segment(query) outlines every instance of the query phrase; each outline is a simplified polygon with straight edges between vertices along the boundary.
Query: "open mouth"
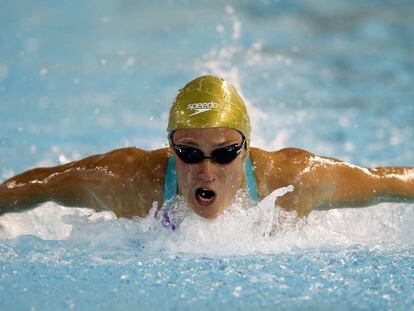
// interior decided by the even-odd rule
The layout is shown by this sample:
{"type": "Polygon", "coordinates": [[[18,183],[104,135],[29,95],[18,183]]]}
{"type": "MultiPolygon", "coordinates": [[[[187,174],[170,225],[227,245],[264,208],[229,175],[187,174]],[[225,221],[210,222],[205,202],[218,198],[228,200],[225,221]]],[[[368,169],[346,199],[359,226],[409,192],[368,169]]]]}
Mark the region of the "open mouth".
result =
{"type": "Polygon", "coordinates": [[[195,195],[198,203],[203,206],[208,206],[212,205],[215,201],[216,197],[216,193],[213,191],[209,189],[203,188],[199,187],[201,188],[197,188],[195,195]]]}

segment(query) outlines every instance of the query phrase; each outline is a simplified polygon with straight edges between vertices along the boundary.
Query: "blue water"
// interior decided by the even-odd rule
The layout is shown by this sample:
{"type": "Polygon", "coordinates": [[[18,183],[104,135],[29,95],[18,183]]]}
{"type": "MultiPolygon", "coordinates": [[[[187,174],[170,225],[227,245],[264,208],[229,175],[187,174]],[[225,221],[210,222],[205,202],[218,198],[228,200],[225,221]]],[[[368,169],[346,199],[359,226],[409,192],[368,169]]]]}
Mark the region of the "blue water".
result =
{"type": "Polygon", "coordinates": [[[91,309],[104,310],[125,310],[134,308],[142,310],[171,309],[189,310],[195,307],[213,310],[236,309],[249,310],[264,309],[297,310],[308,309],[312,310],[331,309],[398,309],[407,310],[413,303],[412,291],[413,257],[406,251],[385,252],[367,249],[356,246],[341,250],[331,249],[312,249],[304,251],[271,255],[258,254],[249,256],[210,257],[197,255],[183,254],[170,255],[162,253],[155,256],[142,251],[138,245],[124,245],[120,248],[105,251],[105,254],[96,254],[89,249],[75,247],[69,243],[47,242],[30,237],[21,237],[9,243],[9,247],[20,250],[2,272],[2,309],[29,310],[31,305],[41,310],[91,309]],[[95,263],[99,255],[101,262],[95,263]],[[11,288],[4,288],[6,283],[11,288]]]}
{"type": "MultiPolygon", "coordinates": [[[[216,73],[234,82],[248,103],[253,125],[252,145],[271,150],[293,146],[367,166],[389,165],[410,166],[414,165],[414,40],[414,3],[410,1],[264,1],[155,1],[144,3],[129,1],[18,1],[0,2],[0,181],[31,167],[59,164],[116,148],[133,145],[146,149],[166,146],[165,129],[169,106],[179,88],[199,74],[216,73]]],[[[314,213],[304,222],[291,222],[276,228],[270,236],[257,235],[254,225],[246,215],[224,217],[213,224],[190,216],[174,236],[151,218],[130,220],[115,219],[112,214],[65,208],[53,203],[46,203],[35,210],[19,214],[8,214],[0,217],[0,310],[163,310],[167,309],[234,310],[268,309],[297,310],[413,309],[414,301],[414,204],[385,203],[362,209],[345,209],[314,213]]]]}

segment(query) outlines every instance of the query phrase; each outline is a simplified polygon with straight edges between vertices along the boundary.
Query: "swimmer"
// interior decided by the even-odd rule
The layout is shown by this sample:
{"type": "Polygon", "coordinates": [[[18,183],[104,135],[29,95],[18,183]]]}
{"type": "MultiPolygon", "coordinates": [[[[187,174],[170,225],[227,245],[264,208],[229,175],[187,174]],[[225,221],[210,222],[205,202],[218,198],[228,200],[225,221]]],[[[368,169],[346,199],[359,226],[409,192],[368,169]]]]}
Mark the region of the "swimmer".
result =
{"type": "Polygon", "coordinates": [[[168,125],[169,148],[147,151],[136,148],[123,148],[54,167],[33,169],[11,178],[0,184],[0,214],[30,209],[45,201],[54,201],[64,206],[87,207],[96,210],[111,210],[119,217],[146,216],[155,202],[159,207],[179,194],[197,214],[206,218],[216,218],[234,201],[239,189],[244,189],[254,201],[262,200],[276,189],[292,185],[294,190],[277,199],[277,205],[287,211],[294,211],[302,218],[315,209],[326,209],[346,207],[362,207],[383,201],[414,202],[414,167],[391,167],[361,168],[333,158],[319,156],[304,150],[290,148],[269,152],[250,146],[250,121],[245,105],[233,85],[218,77],[209,75],[200,77],[190,82],[180,90],[171,107],[168,125]]]}

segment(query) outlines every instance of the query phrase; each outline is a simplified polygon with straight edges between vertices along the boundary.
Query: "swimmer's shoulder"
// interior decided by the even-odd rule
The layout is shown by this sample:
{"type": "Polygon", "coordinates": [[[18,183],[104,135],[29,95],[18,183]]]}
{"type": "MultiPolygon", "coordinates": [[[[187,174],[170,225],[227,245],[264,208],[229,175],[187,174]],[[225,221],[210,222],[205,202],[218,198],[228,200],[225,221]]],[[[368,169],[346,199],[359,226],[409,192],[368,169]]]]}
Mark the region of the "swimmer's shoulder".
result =
{"type": "Polygon", "coordinates": [[[95,162],[95,166],[107,166],[116,171],[121,172],[133,172],[142,171],[157,175],[164,173],[166,168],[168,153],[168,148],[165,148],[147,151],[136,147],[127,147],[113,150],[104,154],[98,156],[95,162]]]}
{"type": "Polygon", "coordinates": [[[168,148],[165,148],[153,150],[146,150],[135,147],[127,147],[125,148],[121,148],[110,151],[102,155],[104,160],[116,161],[118,162],[122,161],[128,163],[142,162],[142,160],[149,161],[166,161],[168,153],[168,148]]]}
{"type": "Polygon", "coordinates": [[[91,162],[87,165],[97,173],[101,172],[105,172],[108,179],[99,178],[99,185],[94,188],[94,198],[99,197],[100,199],[97,206],[103,202],[119,217],[132,217],[137,215],[142,216],[148,213],[154,202],[158,202],[158,205],[162,204],[164,179],[168,155],[168,150],[167,148],[148,151],[133,147],[129,147],[113,150],[103,154],[93,156],[84,160],[91,162]]]}
{"type": "Polygon", "coordinates": [[[284,165],[301,162],[307,162],[314,154],[308,151],[302,149],[290,147],[274,151],[266,151],[262,149],[253,147],[250,149],[250,153],[253,163],[260,166],[279,165],[284,165]]]}
{"type": "Polygon", "coordinates": [[[250,154],[255,169],[256,179],[260,196],[263,197],[269,194],[275,189],[294,183],[298,176],[308,165],[311,158],[314,154],[305,150],[297,148],[285,148],[275,151],[266,151],[262,149],[251,147],[250,154]]]}

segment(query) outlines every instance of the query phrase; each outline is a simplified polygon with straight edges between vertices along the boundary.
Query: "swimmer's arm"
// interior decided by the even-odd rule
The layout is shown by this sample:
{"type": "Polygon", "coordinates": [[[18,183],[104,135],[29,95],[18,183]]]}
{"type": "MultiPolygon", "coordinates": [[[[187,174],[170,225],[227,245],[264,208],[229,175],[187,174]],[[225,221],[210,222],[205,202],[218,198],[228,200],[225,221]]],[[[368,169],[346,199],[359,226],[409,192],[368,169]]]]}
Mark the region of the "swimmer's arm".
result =
{"type": "Polygon", "coordinates": [[[303,190],[299,184],[299,191],[302,191],[304,203],[303,205],[307,210],[304,214],[308,213],[312,209],[326,209],[342,207],[364,207],[375,203],[388,201],[399,202],[414,202],[414,168],[406,167],[382,167],[366,169],[356,166],[335,159],[312,156],[310,159],[306,175],[302,180],[303,184],[303,190]]]}
{"type": "Polygon", "coordinates": [[[380,202],[414,202],[414,168],[404,167],[382,167],[366,169],[339,162],[338,166],[334,170],[333,176],[336,186],[336,190],[331,198],[330,206],[338,205],[339,206],[365,206],[380,202]]]}
{"type": "Polygon", "coordinates": [[[106,183],[111,176],[104,168],[95,165],[102,159],[103,155],[96,155],[77,161],[55,167],[45,168],[38,168],[27,171],[11,178],[0,185],[0,214],[8,212],[14,212],[21,211],[33,208],[42,203],[48,201],[54,201],[65,206],[88,207],[92,208],[96,207],[91,197],[90,190],[99,187],[99,185],[106,183]]]}
{"type": "Polygon", "coordinates": [[[380,202],[414,202],[414,167],[381,167],[368,169],[349,164],[345,162],[331,158],[319,157],[309,153],[304,152],[296,157],[293,162],[300,167],[300,171],[295,176],[291,183],[296,187],[294,191],[278,199],[278,204],[287,210],[295,210],[299,216],[305,216],[315,209],[325,210],[334,208],[349,207],[362,207],[371,205],[380,202]]]}

